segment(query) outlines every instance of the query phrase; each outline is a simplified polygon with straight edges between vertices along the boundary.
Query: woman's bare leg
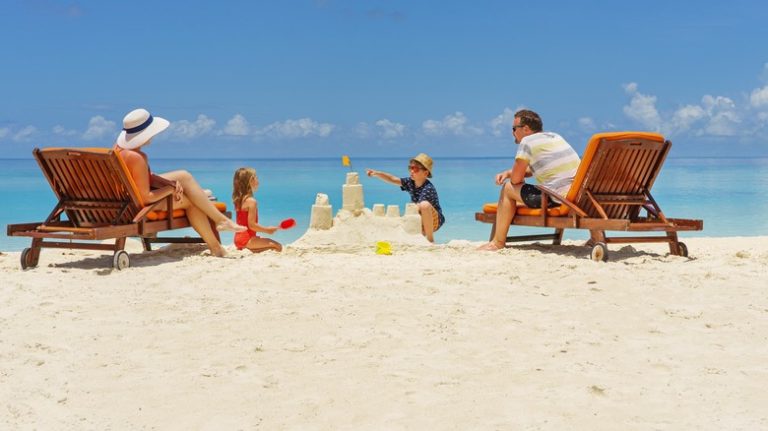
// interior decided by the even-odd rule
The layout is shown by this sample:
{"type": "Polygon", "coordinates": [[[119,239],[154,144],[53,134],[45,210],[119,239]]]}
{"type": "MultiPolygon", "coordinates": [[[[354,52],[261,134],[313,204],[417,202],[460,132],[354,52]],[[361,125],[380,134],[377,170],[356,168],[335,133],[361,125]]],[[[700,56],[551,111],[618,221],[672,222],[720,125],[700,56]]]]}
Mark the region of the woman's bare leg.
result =
{"type": "Polygon", "coordinates": [[[184,194],[194,207],[200,210],[216,224],[218,230],[227,230],[240,231],[244,229],[222,214],[212,203],[208,198],[208,196],[192,175],[187,170],[179,170],[161,174],[160,176],[169,180],[181,182],[184,194]]]}
{"type": "Polygon", "coordinates": [[[254,253],[257,253],[269,250],[274,250],[278,252],[282,252],[282,245],[279,243],[271,239],[258,237],[255,237],[250,239],[246,246],[250,250],[254,253]]]}
{"type": "Polygon", "coordinates": [[[212,255],[219,257],[225,256],[226,252],[217,238],[211,227],[209,220],[205,213],[204,213],[195,206],[186,207],[186,215],[190,222],[193,228],[207,244],[212,255]]]}

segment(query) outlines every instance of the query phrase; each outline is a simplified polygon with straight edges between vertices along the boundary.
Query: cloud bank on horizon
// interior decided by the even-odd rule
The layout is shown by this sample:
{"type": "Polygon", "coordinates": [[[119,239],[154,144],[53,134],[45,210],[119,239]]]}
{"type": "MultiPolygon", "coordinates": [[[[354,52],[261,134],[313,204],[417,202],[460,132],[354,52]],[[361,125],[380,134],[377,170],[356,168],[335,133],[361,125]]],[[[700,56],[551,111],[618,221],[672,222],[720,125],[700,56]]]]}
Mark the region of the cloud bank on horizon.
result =
{"type": "MultiPolygon", "coordinates": [[[[418,140],[429,137],[475,138],[482,137],[508,139],[514,112],[526,106],[522,104],[513,109],[506,107],[494,118],[472,120],[461,111],[446,114],[441,118],[423,120],[420,124],[403,124],[394,119],[384,118],[348,125],[334,124],[311,118],[291,118],[267,124],[255,124],[239,113],[230,118],[217,120],[202,112],[192,119],[171,119],[169,130],[158,138],[173,142],[209,139],[237,139],[243,142],[292,141],[310,138],[317,140],[350,139],[361,141],[375,141],[418,140]]],[[[625,121],[619,124],[592,117],[573,118],[574,129],[587,133],[617,130],[639,129],[661,133],[670,138],[682,136],[699,137],[736,137],[754,139],[765,143],[768,138],[768,84],[748,90],[738,97],[704,94],[698,102],[682,104],[673,111],[663,112],[657,107],[659,96],[642,93],[637,81],[621,85],[628,101],[621,108],[625,121]]],[[[99,114],[88,119],[86,127],[80,129],[71,125],[57,125],[47,131],[33,124],[16,127],[0,127],[0,141],[26,142],[39,141],[55,143],[79,140],[86,144],[96,142],[103,144],[115,138],[120,130],[120,119],[108,119],[99,114]]],[[[762,73],[768,77],[768,62],[762,73]]],[[[160,116],[165,116],[163,112],[155,112],[160,116]]]]}

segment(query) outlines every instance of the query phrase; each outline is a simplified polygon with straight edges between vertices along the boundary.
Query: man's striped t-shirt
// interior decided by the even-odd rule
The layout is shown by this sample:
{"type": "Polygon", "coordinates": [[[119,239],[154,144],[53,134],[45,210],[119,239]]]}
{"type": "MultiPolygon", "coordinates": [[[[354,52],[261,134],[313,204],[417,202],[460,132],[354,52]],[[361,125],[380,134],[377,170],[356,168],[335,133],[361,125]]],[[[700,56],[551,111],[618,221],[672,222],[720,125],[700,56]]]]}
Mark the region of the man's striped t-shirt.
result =
{"type": "Polygon", "coordinates": [[[556,133],[548,132],[540,132],[524,137],[521,141],[515,158],[527,161],[535,178],[538,183],[554,190],[563,196],[567,194],[575,175],[580,162],[579,156],[566,140],[556,133]]]}

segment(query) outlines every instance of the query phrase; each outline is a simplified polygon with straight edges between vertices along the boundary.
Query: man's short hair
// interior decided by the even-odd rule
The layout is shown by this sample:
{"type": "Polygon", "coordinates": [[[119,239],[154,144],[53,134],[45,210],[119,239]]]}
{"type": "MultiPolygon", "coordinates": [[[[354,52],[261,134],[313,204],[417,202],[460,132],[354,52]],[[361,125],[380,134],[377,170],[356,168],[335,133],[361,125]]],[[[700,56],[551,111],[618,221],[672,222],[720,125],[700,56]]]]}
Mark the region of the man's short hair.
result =
{"type": "Polygon", "coordinates": [[[520,126],[528,126],[534,133],[543,131],[543,123],[540,116],[536,112],[529,110],[518,110],[514,115],[515,118],[520,118],[520,126]]]}

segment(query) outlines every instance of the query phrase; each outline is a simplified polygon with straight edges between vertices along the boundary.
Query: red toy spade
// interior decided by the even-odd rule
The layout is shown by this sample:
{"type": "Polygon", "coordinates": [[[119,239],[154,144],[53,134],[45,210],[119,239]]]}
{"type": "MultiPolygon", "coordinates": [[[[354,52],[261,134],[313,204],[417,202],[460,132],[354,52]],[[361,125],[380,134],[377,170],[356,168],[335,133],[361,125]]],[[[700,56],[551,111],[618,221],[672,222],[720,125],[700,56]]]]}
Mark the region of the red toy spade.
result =
{"type": "Polygon", "coordinates": [[[293,227],[297,224],[296,223],[295,219],[291,218],[290,218],[283,220],[280,224],[280,228],[284,229],[288,229],[293,227]]]}

